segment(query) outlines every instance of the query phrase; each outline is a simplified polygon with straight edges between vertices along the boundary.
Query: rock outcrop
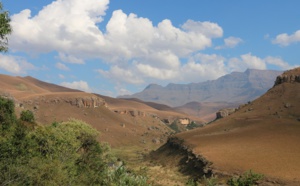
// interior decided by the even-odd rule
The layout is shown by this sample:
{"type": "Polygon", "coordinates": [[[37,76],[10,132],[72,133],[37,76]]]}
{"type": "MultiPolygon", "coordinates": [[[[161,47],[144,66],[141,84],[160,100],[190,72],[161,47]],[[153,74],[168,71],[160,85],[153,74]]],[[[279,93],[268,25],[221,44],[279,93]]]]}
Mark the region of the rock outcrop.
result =
{"type": "Polygon", "coordinates": [[[21,107],[21,105],[33,105],[35,109],[38,109],[40,104],[40,103],[53,104],[67,103],[77,107],[80,108],[95,108],[103,106],[107,107],[107,105],[105,101],[101,98],[96,96],[92,96],[72,97],[51,97],[42,96],[32,99],[23,100],[21,101],[15,100],[15,103],[18,103],[19,107],[21,107]]]}
{"type": "Polygon", "coordinates": [[[284,75],[277,76],[275,83],[274,87],[275,86],[279,84],[286,83],[300,83],[300,75],[290,74],[292,75],[288,75],[282,74],[284,75]]]}
{"type": "Polygon", "coordinates": [[[146,113],[141,111],[135,110],[114,110],[115,113],[123,115],[128,114],[132,116],[132,117],[136,117],[140,116],[141,117],[145,117],[146,115],[146,113]]]}
{"type": "Polygon", "coordinates": [[[233,108],[225,108],[227,109],[222,109],[217,112],[216,115],[216,119],[218,119],[226,117],[235,112],[237,109],[233,108]]]}
{"type": "Polygon", "coordinates": [[[68,100],[64,100],[67,102],[71,104],[72,105],[76,106],[80,108],[94,108],[102,106],[106,106],[106,104],[104,100],[100,98],[95,96],[96,97],[84,97],[76,98],[72,98],[68,100]]]}

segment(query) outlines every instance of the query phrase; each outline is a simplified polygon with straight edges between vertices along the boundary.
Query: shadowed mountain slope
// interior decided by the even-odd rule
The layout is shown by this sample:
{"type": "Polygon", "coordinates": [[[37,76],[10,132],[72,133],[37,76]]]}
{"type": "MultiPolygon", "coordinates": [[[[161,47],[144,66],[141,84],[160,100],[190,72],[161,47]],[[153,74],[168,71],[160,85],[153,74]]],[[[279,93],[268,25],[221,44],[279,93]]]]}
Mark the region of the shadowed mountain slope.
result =
{"type": "Polygon", "coordinates": [[[277,78],[274,87],[267,91],[264,95],[253,101],[241,107],[233,114],[225,118],[220,119],[205,127],[178,134],[174,137],[179,141],[183,142],[181,146],[187,147],[190,151],[197,155],[204,157],[207,161],[212,162],[211,169],[214,173],[227,174],[232,174],[249,170],[264,174],[267,178],[278,179],[288,185],[300,185],[300,110],[300,67],[286,72],[277,78]]]}

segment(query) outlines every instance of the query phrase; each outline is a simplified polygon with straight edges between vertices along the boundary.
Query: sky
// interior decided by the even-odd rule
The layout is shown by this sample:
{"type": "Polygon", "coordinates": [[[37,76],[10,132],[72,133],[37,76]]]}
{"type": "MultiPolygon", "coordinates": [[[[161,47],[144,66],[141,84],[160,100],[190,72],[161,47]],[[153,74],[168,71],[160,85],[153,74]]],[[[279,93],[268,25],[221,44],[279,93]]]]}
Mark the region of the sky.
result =
{"type": "Polygon", "coordinates": [[[139,0],[41,0],[1,0],[5,10],[9,11],[13,30],[9,38],[9,52],[0,54],[0,74],[6,74],[16,76],[31,76],[43,81],[81,90],[114,97],[120,95],[131,94],[142,91],[146,86],[153,83],[165,86],[170,83],[177,83],[181,84],[201,82],[218,78],[234,71],[242,72],[249,68],[254,69],[287,70],[300,66],[300,0],[227,0],[139,0]]]}

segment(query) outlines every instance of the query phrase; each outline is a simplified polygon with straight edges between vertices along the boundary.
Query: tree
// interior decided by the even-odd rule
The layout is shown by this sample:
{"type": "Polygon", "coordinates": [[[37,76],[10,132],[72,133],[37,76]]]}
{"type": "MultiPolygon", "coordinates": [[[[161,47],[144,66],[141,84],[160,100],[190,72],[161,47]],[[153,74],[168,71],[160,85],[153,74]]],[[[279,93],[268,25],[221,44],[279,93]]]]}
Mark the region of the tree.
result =
{"type": "Polygon", "coordinates": [[[12,30],[12,28],[10,24],[10,20],[8,11],[4,11],[3,8],[2,2],[0,2],[0,52],[7,52],[8,48],[8,35],[11,34],[12,30]]]}

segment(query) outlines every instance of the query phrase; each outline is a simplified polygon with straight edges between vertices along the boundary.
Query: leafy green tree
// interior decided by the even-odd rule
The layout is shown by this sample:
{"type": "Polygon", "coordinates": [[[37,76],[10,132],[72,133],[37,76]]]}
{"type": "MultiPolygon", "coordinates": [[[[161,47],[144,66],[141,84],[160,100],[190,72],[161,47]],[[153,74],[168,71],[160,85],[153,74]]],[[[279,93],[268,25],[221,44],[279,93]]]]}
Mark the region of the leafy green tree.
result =
{"type": "Polygon", "coordinates": [[[0,52],[6,52],[8,49],[8,35],[11,34],[12,30],[12,28],[10,24],[10,20],[8,11],[4,11],[3,8],[2,2],[0,2],[0,52]]]}

